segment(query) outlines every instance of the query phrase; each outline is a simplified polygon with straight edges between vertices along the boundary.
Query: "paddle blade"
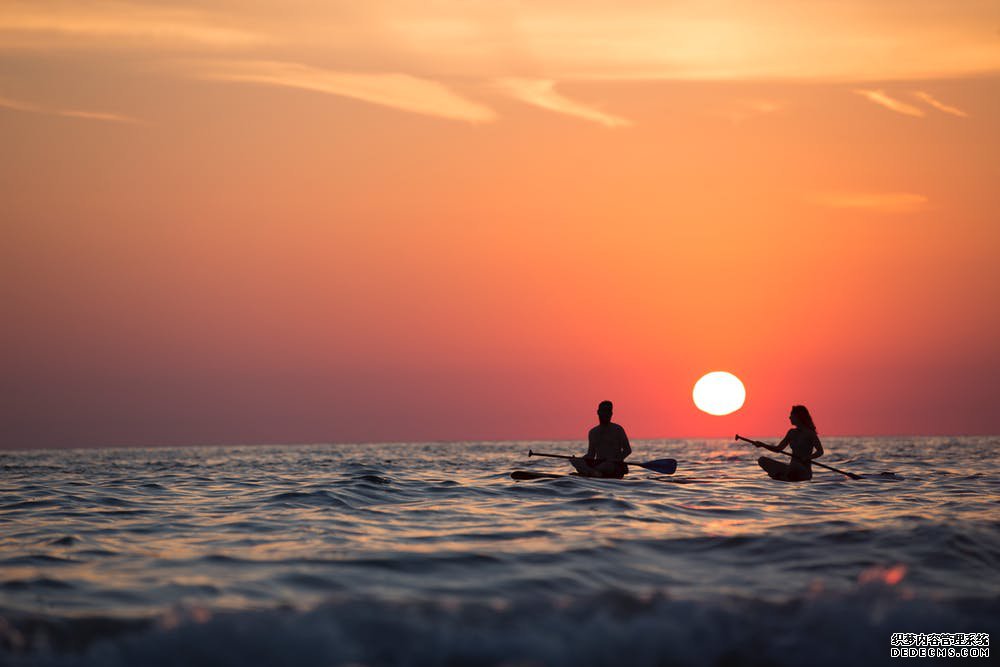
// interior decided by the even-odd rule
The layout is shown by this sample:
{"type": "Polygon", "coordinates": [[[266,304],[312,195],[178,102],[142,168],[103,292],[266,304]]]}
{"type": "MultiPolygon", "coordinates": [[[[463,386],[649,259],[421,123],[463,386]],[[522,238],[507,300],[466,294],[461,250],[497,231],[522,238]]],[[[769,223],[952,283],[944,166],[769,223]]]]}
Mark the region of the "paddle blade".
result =
{"type": "Polygon", "coordinates": [[[637,466],[663,474],[670,475],[676,471],[677,465],[677,461],[674,459],[661,459],[642,463],[626,462],[627,464],[637,466]]]}

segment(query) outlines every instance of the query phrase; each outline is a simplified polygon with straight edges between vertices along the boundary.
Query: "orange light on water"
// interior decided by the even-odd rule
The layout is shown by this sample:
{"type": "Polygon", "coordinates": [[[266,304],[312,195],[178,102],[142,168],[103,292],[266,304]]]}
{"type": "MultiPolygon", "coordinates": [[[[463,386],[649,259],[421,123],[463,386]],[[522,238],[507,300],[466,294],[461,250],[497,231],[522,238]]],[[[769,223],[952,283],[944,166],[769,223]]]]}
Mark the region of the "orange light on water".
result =
{"type": "Polygon", "coordinates": [[[890,566],[877,566],[866,569],[859,575],[858,580],[859,584],[865,584],[880,583],[890,586],[894,586],[898,584],[905,578],[908,569],[905,564],[897,564],[890,566]]]}

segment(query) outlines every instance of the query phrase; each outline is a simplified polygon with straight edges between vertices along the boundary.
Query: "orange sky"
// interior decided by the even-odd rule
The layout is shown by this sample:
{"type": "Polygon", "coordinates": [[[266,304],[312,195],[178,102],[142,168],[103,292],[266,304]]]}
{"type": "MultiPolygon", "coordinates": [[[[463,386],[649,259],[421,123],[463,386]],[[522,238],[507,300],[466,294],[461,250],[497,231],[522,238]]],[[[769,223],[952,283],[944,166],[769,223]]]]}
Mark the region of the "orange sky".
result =
{"type": "Polygon", "coordinates": [[[810,405],[822,434],[1000,433],[1000,218],[1000,15],[995,2],[680,2],[350,2],[6,2],[0,6],[0,289],[3,299],[0,447],[459,439],[583,438],[600,399],[616,401],[616,417],[633,438],[780,434],[791,402],[810,405]],[[689,396],[695,380],[711,370],[731,370],[747,384],[747,406],[727,418],[698,413],[689,396]]]}

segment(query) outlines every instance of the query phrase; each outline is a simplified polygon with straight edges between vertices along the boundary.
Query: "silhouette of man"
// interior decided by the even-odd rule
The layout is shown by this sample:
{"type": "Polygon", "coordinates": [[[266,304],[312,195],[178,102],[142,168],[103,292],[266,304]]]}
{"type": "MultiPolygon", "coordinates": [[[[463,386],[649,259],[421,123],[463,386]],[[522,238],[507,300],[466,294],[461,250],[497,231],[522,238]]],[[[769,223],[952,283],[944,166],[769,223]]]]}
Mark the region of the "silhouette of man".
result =
{"type": "Polygon", "coordinates": [[[599,424],[590,430],[588,436],[588,449],[584,458],[572,458],[571,462],[581,476],[611,478],[622,478],[629,470],[623,460],[633,452],[624,429],[620,425],[611,422],[613,407],[612,401],[602,401],[597,408],[599,424]]]}

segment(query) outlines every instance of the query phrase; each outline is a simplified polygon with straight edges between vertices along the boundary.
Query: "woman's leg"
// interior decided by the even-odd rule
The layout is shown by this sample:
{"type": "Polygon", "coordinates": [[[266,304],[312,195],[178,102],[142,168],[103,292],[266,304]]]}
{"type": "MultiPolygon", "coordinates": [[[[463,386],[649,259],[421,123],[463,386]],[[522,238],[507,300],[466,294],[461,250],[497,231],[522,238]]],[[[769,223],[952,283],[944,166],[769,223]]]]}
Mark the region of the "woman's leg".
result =
{"type": "Polygon", "coordinates": [[[788,475],[789,465],[764,456],[758,458],[758,464],[773,479],[785,481],[788,479],[788,475]]]}

